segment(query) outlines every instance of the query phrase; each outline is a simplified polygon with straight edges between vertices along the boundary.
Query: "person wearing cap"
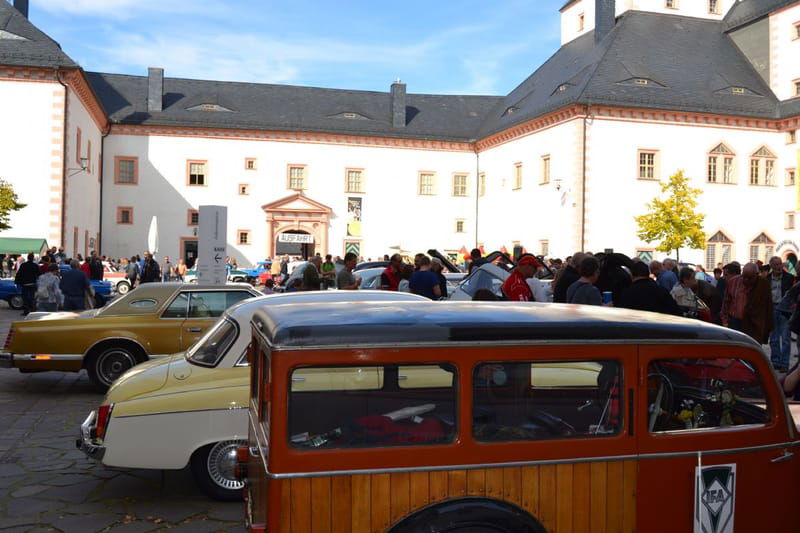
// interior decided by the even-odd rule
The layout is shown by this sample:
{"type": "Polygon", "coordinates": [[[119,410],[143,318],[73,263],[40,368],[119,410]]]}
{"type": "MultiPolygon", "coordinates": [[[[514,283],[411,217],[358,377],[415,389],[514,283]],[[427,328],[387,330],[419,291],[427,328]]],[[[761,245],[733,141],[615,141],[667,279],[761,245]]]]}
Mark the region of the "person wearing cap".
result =
{"type": "Polygon", "coordinates": [[[431,257],[431,269],[437,276],[439,280],[439,284],[442,296],[443,297],[447,297],[448,293],[447,288],[447,282],[443,272],[444,265],[440,259],[436,257],[431,257]]]}
{"type": "Polygon", "coordinates": [[[539,262],[534,256],[528,254],[522,256],[517,262],[515,268],[511,274],[502,285],[502,291],[508,300],[515,301],[534,301],[534,296],[526,279],[533,277],[538,268],[541,266],[539,262]]]}

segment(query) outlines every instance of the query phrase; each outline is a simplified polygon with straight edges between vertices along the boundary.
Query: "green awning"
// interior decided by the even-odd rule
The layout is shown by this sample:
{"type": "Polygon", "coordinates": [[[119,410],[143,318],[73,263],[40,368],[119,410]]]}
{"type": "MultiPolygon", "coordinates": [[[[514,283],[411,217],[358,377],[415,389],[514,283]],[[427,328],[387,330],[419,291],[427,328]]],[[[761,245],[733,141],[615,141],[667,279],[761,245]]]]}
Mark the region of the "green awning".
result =
{"type": "Polygon", "coordinates": [[[25,255],[30,252],[41,255],[48,247],[46,239],[24,238],[0,237],[0,254],[25,255]]]}

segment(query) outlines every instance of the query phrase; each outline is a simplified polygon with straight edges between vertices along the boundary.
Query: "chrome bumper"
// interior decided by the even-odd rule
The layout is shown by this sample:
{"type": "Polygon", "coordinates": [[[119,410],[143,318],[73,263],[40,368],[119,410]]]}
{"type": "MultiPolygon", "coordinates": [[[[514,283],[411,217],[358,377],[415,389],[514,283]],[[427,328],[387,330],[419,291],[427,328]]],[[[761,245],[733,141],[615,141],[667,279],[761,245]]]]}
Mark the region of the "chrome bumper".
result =
{"type": "Polygon", "coordinates": [[[92,435],[96,425],[97,411],[91,411],[84,422],[80,425],[80,436],[76,441],[76,447],[91,458],[99,461],[103,458],[105,451],[105,447],[94,443],[92,435]]]}
{"type": "Polygon", "coordinates": [[[13,368],[13,354],[7,353],[0,353],[0,368],[13,368]]]}

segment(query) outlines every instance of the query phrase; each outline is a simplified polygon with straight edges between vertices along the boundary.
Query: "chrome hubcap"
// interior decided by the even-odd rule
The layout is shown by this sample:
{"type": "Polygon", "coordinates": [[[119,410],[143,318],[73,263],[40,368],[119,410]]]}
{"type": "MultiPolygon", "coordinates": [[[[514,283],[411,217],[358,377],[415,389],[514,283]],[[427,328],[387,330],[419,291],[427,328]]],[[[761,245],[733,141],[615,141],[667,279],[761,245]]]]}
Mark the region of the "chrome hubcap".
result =
{"type": "Polygon", "coordinates": [[[225,441],[217,443],[213,446],[208,455],[207,466],[209,476],[216,485],[228,490],[241,490],[244,486],[244,482],[235,479],[234,473],[237,460],[237,448],[245,444],[245,441],[225,441]]]}
{"type": "Polygon", "coordinates": [[[97,362],[98,376],[105,384],[110,385],[126,371],[135,365],[136,361],[132,354],[125,350],[121,349],[114,349],[106,351],[102,354],[97,362]]]}

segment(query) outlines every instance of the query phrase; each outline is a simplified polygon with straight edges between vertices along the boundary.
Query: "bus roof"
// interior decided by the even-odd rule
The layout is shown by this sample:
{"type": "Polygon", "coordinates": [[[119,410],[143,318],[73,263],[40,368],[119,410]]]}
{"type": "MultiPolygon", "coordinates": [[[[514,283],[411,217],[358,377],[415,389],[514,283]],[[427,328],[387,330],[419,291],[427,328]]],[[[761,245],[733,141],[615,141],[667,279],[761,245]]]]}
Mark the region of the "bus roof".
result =
{"type": "Polygon", "coordinates": [[[352,301],[347,302],[265,305],[254,313],[252,325],[275,348],[332,347],[373,345],[377,346],[490,342],[511,342],[516,343],[553,341],[583,343],[591,341],[640,342],[663,340],[679,342],[699,341],[746,344],[760,350],[760,345],[750,337],[740,332],[696,320],[655,313],[582,305],[503,302],[465,302],[352,301]]]}

